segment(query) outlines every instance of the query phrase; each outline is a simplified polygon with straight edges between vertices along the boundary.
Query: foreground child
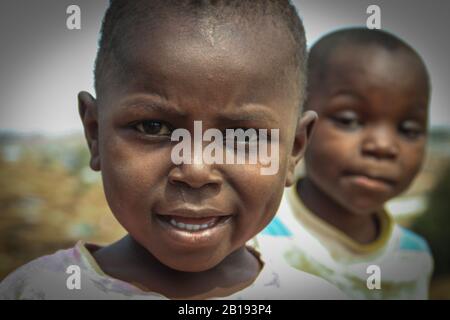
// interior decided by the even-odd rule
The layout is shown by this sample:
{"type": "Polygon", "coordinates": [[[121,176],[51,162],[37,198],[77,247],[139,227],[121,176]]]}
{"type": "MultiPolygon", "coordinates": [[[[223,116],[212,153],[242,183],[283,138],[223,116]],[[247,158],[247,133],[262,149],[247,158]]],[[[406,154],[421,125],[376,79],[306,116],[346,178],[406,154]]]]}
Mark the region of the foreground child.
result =
{"type": "MultiPolygon", "coordinates": [[[[277,211],[285,186],[293,183],[294,167],[303,154],[308,133],[316,118],[315,112],[301,113],[305,82],[305,42],[303,26],[294,8],[288,1],[252,0],[218,1],[150,0],[113,0],[103,22],[102,37],[96,63],[96,100],[86,92],[79,93],[79,108],[91,156],[90,167],[102,172],[105,194],[112,212],[128,233],[126,237],[106,247],[78,243],[74,248],[32,261],[5,279],[0,286],[0,297],[22,299],[160,299],[164,298],[183,299],[217,298],[260,299],[342,298],[342,294],[324,280],[293,269],[250,247],[245,244],[266,226],[277,211]],[[216,129],[215,134],[238,128],[279,130],[278,139],[270,140],[271,146],[275,147],[278,167],[275,174],[263,175],[260,170],[266,164],[234,164],[206,163],[194,149],[192,163],[174,164],[172,133],[179,128],[193,134],[197,121],[201,121],[203,130],[216,129]],[[79,284],[75,278],[78,269],[80,277],[79,284]]],[[[256,140],[251,137],[240,142],[246,144],[256,140]]],[[[234,149],[227,149],[227,154],[234,153],[234,149]]]]}

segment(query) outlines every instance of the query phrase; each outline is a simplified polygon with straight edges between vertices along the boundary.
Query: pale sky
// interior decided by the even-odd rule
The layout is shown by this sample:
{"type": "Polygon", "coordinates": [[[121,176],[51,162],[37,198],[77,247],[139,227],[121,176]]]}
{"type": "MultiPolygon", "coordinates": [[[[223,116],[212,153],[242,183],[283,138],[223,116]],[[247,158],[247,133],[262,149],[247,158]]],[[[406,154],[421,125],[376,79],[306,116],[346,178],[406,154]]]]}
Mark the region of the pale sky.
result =
{"type": "MultiPolygon", "coordinates": [[[[81,131],[81,124],[78,116],[76,95],[81,89],[94,93],[92,72],[97,46],[97,41],[100,23],[107,5],[108,0],[42,0],[38,1],[18,0],[2,0],[0,4],[0,37],[2,45],[0,64],[0,130],[11,130],[24,133],[39,133],[56,134],[81,131]],[[66,30],[66,8],[71,4],[78,4],[81,9],[81,30],[66,30]]],[[[367,17],[366,10],[369,4],[378,4],[381,8],[382,28],[394,33],[406,40],[422,55],[429,69],[433,88],[431,106],[431,125],[443,125],[450,126],[450,108],[446,105],[450,98],[449,88],[450,72],[450,48],[449,35],[450,1],[441,0],[429,1],[416,1],[406,0],[388,1],[344,0],[296,0],[295,2],[304,21],[309,46],[319,37],[325,33],[335,29],[348,26],[365,25],[367,17]]]]}

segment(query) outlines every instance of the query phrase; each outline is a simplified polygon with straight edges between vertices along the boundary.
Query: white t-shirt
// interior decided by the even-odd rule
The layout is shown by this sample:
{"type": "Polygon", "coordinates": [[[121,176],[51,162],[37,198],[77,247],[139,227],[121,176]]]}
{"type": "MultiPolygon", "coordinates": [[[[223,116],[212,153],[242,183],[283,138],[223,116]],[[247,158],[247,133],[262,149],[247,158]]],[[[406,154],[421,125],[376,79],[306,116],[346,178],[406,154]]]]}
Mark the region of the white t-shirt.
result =
{"type": "MultiPolygon", "coordinates": [[[[41,257],[21,267],[4,279],[0,284],[0,299],[99,299],[103,300],[116,299],[141,299],[145,300],[162,299],[168,299],[164,296],[155,292],[146,292],[134,285],[118,279],[113,278],[102,271],[92,255],[92,251],[99,250],[99,246],[84,243],[80,241],[72,248],[65,250],[60,250],[53,254],[41,257]],[[79,274],[79,289],[77,289],[77,283],[74,277],[75,274],[79,274]]],[[[218,299],[345,299],[343,293],[327,282],[319,278],[292,268],[278,258],[274,260],[263,252],[257,252],[263,267],[256,279],[251,285],[227,297],[218,297],[218,299]]],[[[277,245],[275,240],[273,248],[277,245]]]]}
{"type": "Polygon", "coordinates": [[[276,216],[268,226],[258,236],[258,240],[264,239],[264,243],[268,243],[270,248],[271,241],[282,242],[279,254],[293,267],[320,277],[335,285],[349,297],[355,299],[426,299],[428,295],[428,288],[433,268],[433,260],[425,240],[411,231],[400,227],[396,224],[386,211],[379,212],[380,227],[381,231],[377,240],[372,243],[364,245],[360,244],[315,215],[305,207],[294,186],[286,190],[276,216]]]}

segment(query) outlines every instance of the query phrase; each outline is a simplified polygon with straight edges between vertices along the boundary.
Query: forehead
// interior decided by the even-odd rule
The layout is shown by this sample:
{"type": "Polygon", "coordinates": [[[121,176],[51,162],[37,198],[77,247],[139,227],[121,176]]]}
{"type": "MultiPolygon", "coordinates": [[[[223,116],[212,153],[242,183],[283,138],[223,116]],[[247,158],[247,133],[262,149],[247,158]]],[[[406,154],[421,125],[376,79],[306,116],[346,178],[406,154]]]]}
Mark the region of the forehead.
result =
{"type": "Polygon", "coordinates": [[[324,73],[324,87],[327,95],[334,95],[340,92],[348,92],[362,99],[376,101],[388,107],[395,105],[399,110],[402,105],[426,109],[428,105],[428,86],[426,72],[415,56],[403,50],[388,50],[376,45],[350,45],[337,47],[328,57],[324,73]]]}
{"type": "Polygon", "coordinates": [[[268,18],[257,19],[251,24],[247,22],[239,22],[236,18],[224,21],[206,17],[195,18],[174,13],[163,19],[159,19],[150,25],[142,25],[137,27],[130,46],[121,49],[120,64],[128,70],[128,75],[121,85],[127,92],[138,91],[145,91],[159,94],[169,99],[186,103],[190,100],[221,107],[231,102],[272,103],[289,102],[298,92],[293,76],[297,72],[289,63],[292,59],[293,47],[284,30],[274,27],[268,18]]]}
{"type": "Polygon", "coordinates": [[[393,84],[398,89],[426,89],[426,76],[424,71],[418,60],[410,53],[402,49],[392,50],[386,49],[376,45],[358,45],[353,45],[339,46],[331,53],[327,62],[327,72],[331,75],[337,74],[347,80],[357,78],[365,83],[386,83],[386,87],[393,84]]]}

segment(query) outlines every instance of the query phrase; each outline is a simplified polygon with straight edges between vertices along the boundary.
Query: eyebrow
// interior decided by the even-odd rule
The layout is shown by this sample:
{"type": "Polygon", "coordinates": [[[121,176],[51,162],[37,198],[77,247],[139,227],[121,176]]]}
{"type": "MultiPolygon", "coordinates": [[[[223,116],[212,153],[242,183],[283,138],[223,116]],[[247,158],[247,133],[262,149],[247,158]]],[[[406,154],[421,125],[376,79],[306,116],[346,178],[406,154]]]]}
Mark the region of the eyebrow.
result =
{"type": "Polygon", "coordinates": [[[349,97],[364,101],[366,100],[364,96],[354,91],[346,89],[340,89],[331,93],[330,98],[334,98],[340,96],[349,96],[349,97]]]}
{"type": "Polygon", "coordinates": [[[416,105],[409,106],[408,109],[408,114],[410,115],[423,117],[427,117],[428,115],[428,106],[425,104],[414,104],[416,105]]]}
{"type": "Polygon", "coordinates": [[[139,110],[155,112],[169,114],[174,116],[183,117],[187,116],[186,112],[182,111],[175,105],[163,97],[159,95],[155,94],[147,94],[143,95],[139,95],[129,99],[122,103],[125,109],[130,110],[139,110]]]}
{"type": "MultiPolygon", "coordinates": [[[[186,118],[188,114],[177,106],[158,94],[143,94],[128,99],[123,102],[124,108],[128,110],[133,110],[138,109],[145,111],[156,112],[168,114],[174,116],[186,118]]],[[[255,122],[262,121],[277,121],[277,118],[274,117],[271,112],[267,111],[265,106],[252,103],[254,104],[245,104],[239,107],[239,110],[234,112],[219,114],[218,117],[219,121],[232,121],[236,122],[255,121],[255,122]],[[257,108],[257,111],[244,110],[247,108],[257,108]]]]}

